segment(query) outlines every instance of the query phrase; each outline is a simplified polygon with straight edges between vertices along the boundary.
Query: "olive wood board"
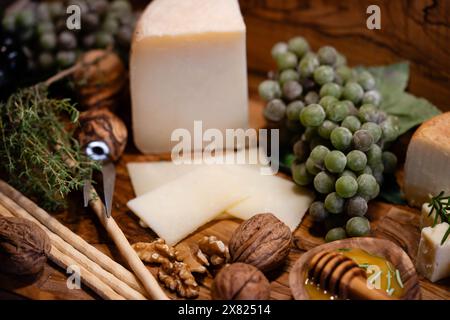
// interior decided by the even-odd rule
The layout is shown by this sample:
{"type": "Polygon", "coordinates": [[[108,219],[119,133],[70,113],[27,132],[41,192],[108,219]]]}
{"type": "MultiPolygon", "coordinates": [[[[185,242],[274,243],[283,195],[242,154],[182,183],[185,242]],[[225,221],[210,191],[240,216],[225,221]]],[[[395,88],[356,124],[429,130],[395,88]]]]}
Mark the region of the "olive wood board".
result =
{"type": "MultiPolygon", "coordinates": [[[[42,273],[34,279],[19,279],[9,276],[0,274],[0,299],[99,299],[97,295],[83,285],[81,289],[68,289],[66,283],[68,275],[50,261],[45,267],[42,273]]],[[[411,207],[393,205],[378,201],[372,201],[369,206],[368,218],[373,222],[371,236],[392,241],[403,249],[414,263],[420,237],[419,221],[420,211],[411,207]]],[[[152,241],[157,237],[151,230],[140,227],[137,218],[126,206],[127,201],[135,197],[126,167],[126,163],[165,160],[169,159],[169,155],[143,155],[134,149],[131,143],[126,152],[117,165],[117,177],[112,214],[130,242],[152,241]]],[[[87,241],[119,262],[123,262],[114,245],[95,216],[89,210],[82,207],[82,194],[73,195],[68,210],[53,214],[56,218],[87,241]]],[[[289,273],[295,263],[306,251],[324,243],[323,236],[313,223],[307,214],[300,226],[294,233],[294,245],[284,266],[268,275],[271,285],[271,299],[284,300],[293,298],[289,285],[289,273]]],[[[214,235],[226,243],[234,230],[241,221],[234,219],[213,221],[202,227],[184,241],[195,241],[205,235],[214,235]]],[[[450,300],[450,278],[433,284],[419,275],[420,290],[423,299],[441,299],[450,300]]],[[[261,110],[262,106],[261,102],[253,98],[250,102],[250,126],[256,128],[262,127],[264,123],[261,110]]],[[[210,288],[213,277],[207,277],[202,280],[199,299],[210,299],[210,288]]],[[[174,294],[167,292],[171,298],[178,298],[174,294]]],[[[156,268],[149,268],[154,273],[156,268]]]]}

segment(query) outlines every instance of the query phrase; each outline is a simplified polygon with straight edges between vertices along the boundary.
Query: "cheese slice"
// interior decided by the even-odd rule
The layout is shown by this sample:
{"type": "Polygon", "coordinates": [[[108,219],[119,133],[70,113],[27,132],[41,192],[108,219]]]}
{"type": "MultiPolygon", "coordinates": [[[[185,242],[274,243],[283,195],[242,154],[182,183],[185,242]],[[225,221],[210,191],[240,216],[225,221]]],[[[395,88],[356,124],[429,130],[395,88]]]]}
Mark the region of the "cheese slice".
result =
{"type": "MultiPolygon", "coordinates": [[[[224,134],[226,129],[248,128],[248,103],[246,53],[246,29],[237,0],[154,0],[147,7],[137,23],[131,49],[130,66],[130,80],[132,104],[132,121],[134,140],[139,150],[144,153],[169,152],[177,143],[178,136],[173,143],[170,138],[176,129],[187,129],[193,138],[194,121],[198,120],[202,121],[202,130],[211,128],[218,129],[224,134]]],[[[205,145],[201,143],[190,147],[200,149],[205,145]]]]}
{"type": "Polygon", "coordinates": [[[443,279],[450,276],[450,236],[441,246],[441,242],[450,225],[446,223],[442,223],[432,227],[427,227],[422,230],[416,262],[417,270],[424,276],[433,282],[443,279]]]}
{"type": "Polygon", "coordinates": [[[405,173],[404,190],[406,198],[410,205],[419,207],[425,202],[429,200],[429,195],[436,195],[443,191],[447,194],[450,194],[450,111],[433,118],[421,125],[414,134],[408,147],[405,165],[405,173]]]}
{"type": "Polygon", "coordinates": [[[239,178],[230,173],[227,167],[218,167],[206,166],[197,169],[146,194],[128,202],[128,207],[148,226],[170,245],[175,244],[234,204],[248,197],[240,187],[240,182],[239,178]]]}

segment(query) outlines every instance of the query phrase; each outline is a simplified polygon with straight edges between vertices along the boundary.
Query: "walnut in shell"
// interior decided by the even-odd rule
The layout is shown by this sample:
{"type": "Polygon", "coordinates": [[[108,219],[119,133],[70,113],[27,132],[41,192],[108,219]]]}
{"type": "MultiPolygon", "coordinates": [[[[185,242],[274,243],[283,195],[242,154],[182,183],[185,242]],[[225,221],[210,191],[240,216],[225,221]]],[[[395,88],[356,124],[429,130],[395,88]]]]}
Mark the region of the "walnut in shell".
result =
{"type": "Polygon", "coordinates": [[[12,217],[0,217],[0,271],[7,273],[19,275],[31,275],[38,274],[44,267],[51,248],[51,243],[46,233],[35,223],[22,218],[12,217]]]}
{"type": "Polygon", "coordinates": [[[252,265],[241,263],[234,263],[225,267],[218,273],[213,282],[211,292],[212,298],[215,300],[267,300],[270,296],[270,284],[264,274],[252,265]]]}
{"type": "Polygon", "coordinates": [[[272,214],[267,213],[259,214],[244,222],[234,231],[229,243],[229,248],[232,262],[241,262],[253,265],[263,272],[272,270],[283,264],[288,255],[291,246],[292,238],[292,234],[288,226],[286,225],[272,214]]]}

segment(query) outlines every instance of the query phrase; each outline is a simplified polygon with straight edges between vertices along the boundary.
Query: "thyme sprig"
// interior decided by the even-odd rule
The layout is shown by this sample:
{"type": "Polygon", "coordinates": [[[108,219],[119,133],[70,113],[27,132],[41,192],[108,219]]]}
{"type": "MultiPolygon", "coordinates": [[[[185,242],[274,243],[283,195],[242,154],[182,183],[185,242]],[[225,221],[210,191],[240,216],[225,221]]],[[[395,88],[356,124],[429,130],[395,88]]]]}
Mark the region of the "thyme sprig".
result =
{"type": "Polygon", "coordinates": [[[72,191],[79,190],[84,184],[86,179],[91,179],[92,172],[98,165],[85,156],[73,134],[78,122],[78,112],[74,105],[67,99],[54,99],[48,97],[47,85],[41,84],[27,88],[20,89],[9,97],[5,103],[0,103],[0,170],[8,182],[19,190],[39,203],[39,205],[49,210],[55,210],[66,205],[65,197],[72,191]],[[76,164],[72,167],[66,162],[69,157],[76,164]]]}
{"type": "MultiPolygon", "coordinates": [[[[428,206],[431,207],[430,213],[427,215],[430,216],[435,212],[434,220],[433,223],[433,227],[438,223],[439,217],[441,221],[450,224],[450,196],[444,196],[444,190],[436,196],[432,197],[428,206]]],[[[450,226],[441,241],[442,246],[450,234],[450,226]]]]}

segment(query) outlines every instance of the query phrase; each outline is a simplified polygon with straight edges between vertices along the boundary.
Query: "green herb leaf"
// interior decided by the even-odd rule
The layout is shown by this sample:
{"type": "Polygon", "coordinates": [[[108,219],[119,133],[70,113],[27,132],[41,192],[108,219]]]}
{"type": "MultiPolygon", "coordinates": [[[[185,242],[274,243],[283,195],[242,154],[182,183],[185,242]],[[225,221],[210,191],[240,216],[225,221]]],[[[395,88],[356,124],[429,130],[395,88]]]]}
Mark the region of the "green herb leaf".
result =
{"type": "Polygon", "coordinates": [[[370,72],[374,75],[378,89],[382,97],[382,101],[380,108],[389,114],[398,117],[399,131],[401,135],[410,129],[435,116],[442,112],[428,101],[422,98],[418,98],[411,94],[404,92],[408,85],[409,75],[409,63],[403,62],[386,66],[372,67],[367,68],[359,67],[357,69],[362,70],[366,70],[370,72]]]}

